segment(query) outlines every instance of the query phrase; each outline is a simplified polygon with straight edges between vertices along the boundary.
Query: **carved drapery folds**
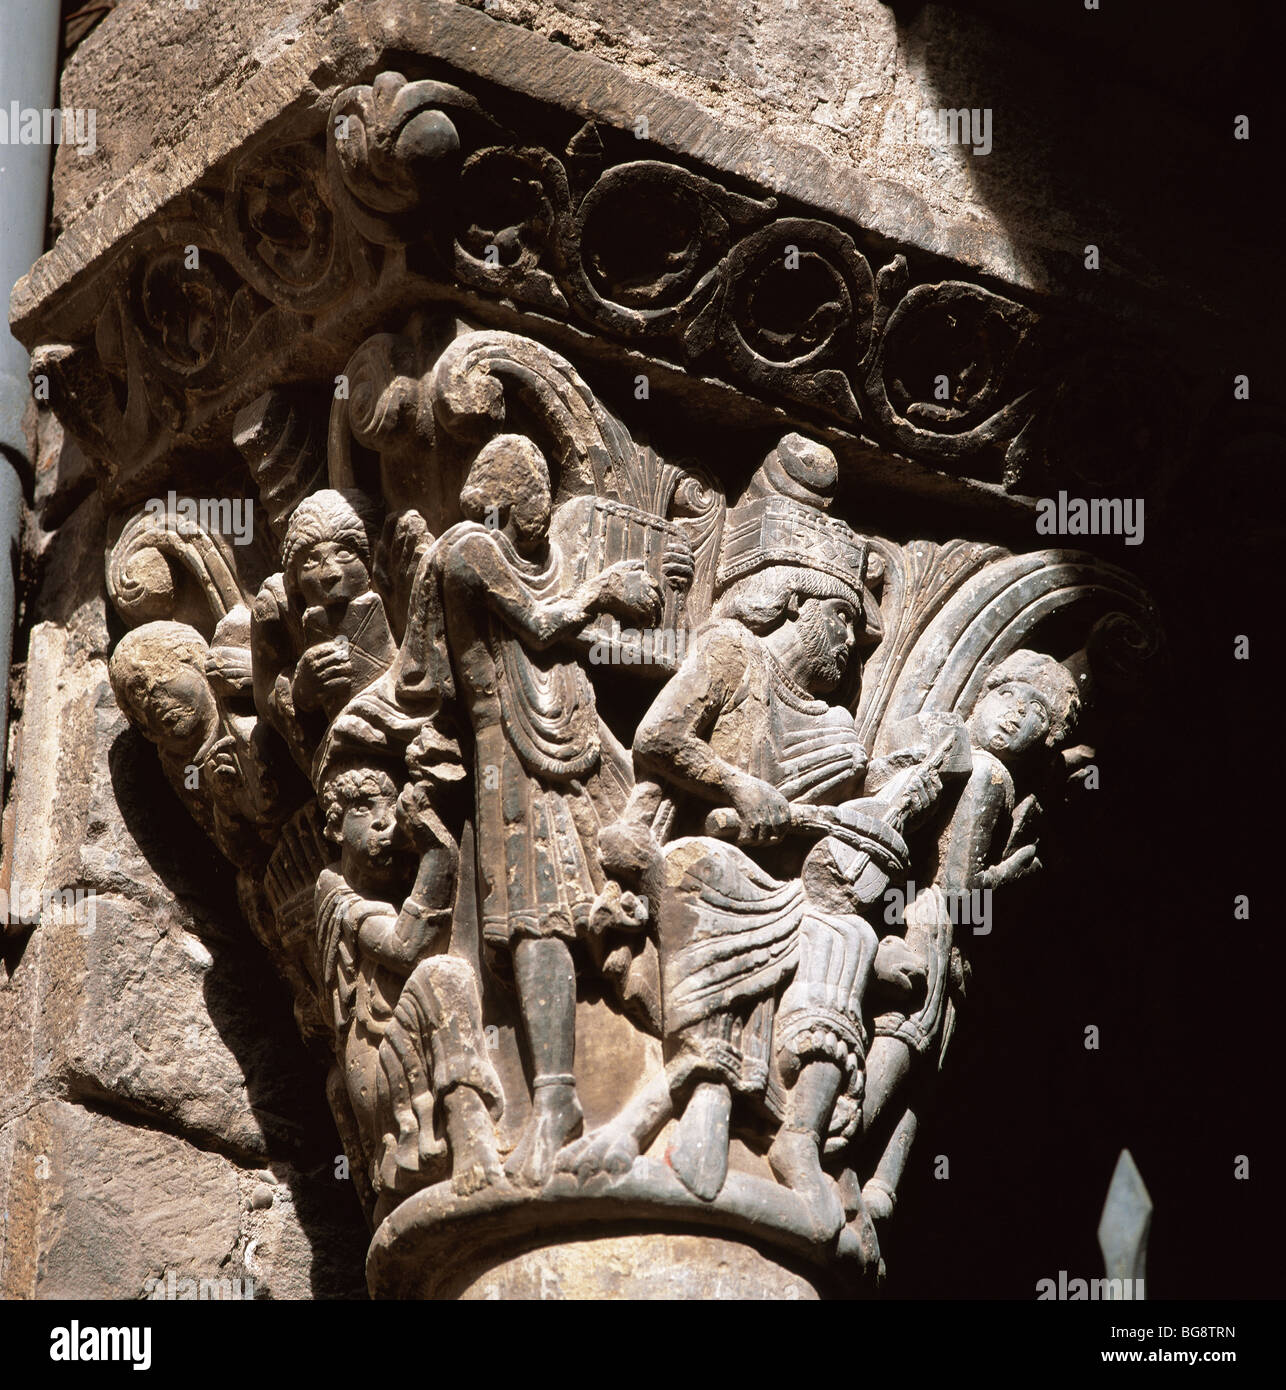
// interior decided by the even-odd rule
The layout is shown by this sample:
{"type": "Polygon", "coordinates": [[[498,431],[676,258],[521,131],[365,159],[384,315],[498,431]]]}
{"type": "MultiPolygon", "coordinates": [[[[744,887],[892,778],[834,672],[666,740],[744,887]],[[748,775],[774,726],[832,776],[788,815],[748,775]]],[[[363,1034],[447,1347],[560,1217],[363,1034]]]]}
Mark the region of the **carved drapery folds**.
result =
{"type": "Polygon", "coordinates": [[[417,320],[358,347],[352,397],[334,404],[327,447],[297,390],[276,393],[243,411],[234,433],[260,491],[272,563],[253,565],[176,499],[128,518],[108,559],[109,592],[129,630],[111,661],[121,706],[158,748],[171,782],[237,869],[246,911],[294,990],[300,1025],[333,1056],[329,1094],[377,1231],[370,1265],[379,1292],[440,1292],[453,1229],[509,1211],[506,1232],[650,1221],[725,1227],[873,1281],[917,1117],[916,1087],[940,1066],[966,994],[970,942],[957,926],[958,901],[1036,870],[1034,816],[1076,769],[1074,729],[1103,657],[1110,683],[1125,652],[1142,661],[1155,643],[1146,597],[1126,574],[1081,553],[1049,550],[1019,556],[978,542],[893,544],[832,511],[839,471],[830,449],[790,431],[766,455],[706,473],[643,446],[564,358],[529,337],[417,320]],[[888,906],[909,883],[920,885],[891,928],[888,906]]]}
{"type": "Polygon", "coordinates": [[[95,459],[116,518],[107,589],[126,630],[110,661],[119,705],[153,744],[172,787],[236,870],[241,906],[292,990],[299,1027],[328,1060],[327,1096],[374,1228],[368,1276],[375,1293],[441,1295],[459,1288],[461,1262],[579,1230],[704,1230],[745,1238],[851,1287],[874,1286],[927,1085],[968,1005],[972,942],[959,907],[1040,869],[1036,847],[1088,757],[1077,720],[1152,658],[1159,642],[1148,599],[1130,575],[1086,554],[953,540],[900,543],[874,532],[825,437],[1012,490],[1093,470],[1091,430],[1064,428],[1087,393],[1083,362],[1038,312],[974,283],[869,259],[860,234],[715,179],[589,122],[550,144],[547,119],[522,134],[462,87],[389,73],[335,95],[324,130],[266,138],[139,237],[95,288],[93,333],[34,352],[56,409],[95,459]],[[687,455],[640,435],[625,390],[592,390],[573,362],[589,335],[629,365],[663,367],[649,408],[665,411],[664,380],[733,390],[779,417],[774,440],[687,455]],[[243,493],[150,492],[206,454],[239,458],[243,493]]]}

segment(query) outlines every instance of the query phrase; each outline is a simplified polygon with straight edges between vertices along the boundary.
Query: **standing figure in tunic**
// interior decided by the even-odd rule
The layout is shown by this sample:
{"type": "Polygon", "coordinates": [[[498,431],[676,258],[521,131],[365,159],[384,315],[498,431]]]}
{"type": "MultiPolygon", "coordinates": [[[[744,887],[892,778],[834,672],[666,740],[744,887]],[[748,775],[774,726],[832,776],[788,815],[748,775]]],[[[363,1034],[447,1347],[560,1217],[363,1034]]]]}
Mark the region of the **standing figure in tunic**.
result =
{"type": "Polygon", "coordinates": [[[611,612],[625,620],[654,622],[660,606],[660,587],[639,561],[619,561],[574,586],[569,561],[550,538],[551,492],[547,464],[537,445],[522,435],[500,435],[481,449],[460,492],[464,520],[441,536],[434,560],[440,568],[446,633],[461,703],[469,712],[474,736],[477,800],[477,857],[483,942],[494,970],[512,975],[533,1070],[531,1115],[505,1169],[514,1180],[543,1187],[559,1149],[581,1131],[582,1113],[573,1075],[576,991],[572,944],[588,925],[590,909],[605,880],[596,852],[599,825],[617,816],[631,788],[629,756],[598,717],[592,687],[571,645],[593,614],[611,612]]]}

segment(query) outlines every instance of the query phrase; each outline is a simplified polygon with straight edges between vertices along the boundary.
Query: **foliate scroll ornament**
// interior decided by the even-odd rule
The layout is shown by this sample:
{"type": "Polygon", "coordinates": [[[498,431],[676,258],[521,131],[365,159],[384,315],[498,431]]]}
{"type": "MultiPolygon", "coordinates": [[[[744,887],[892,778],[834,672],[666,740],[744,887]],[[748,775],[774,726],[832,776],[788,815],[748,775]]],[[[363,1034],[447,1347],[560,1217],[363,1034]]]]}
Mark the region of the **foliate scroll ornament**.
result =
{"type": "Polygon", "coordinates": [[[221,242],[237,272],[269,302],[295,311],[312,312],[339,298],[354,278],[370,280],[371,268],[363,265],[359,244],[345,219],[335,217],[324,150],[312,141],[300,140],[259,151],[240,161],[221,198],[211,198],[210,216],[221,224],[221,242]]]}
{"type": "Polygon", "coordinates": [[[365,305],[398,302],[422,311],[443,304],[505,323],[515,306],[626,344],[658,364],[762,395],[909,458],[1032,495],[1062,478],[1097,481],[1103,440],[1128,440],[1126,456],[1137,476],[1164,480],[1169,460],[1188,445],[1185,393],[1153,348],[1110,334],[1091,344],[1083,331],[976,283],[925,279],[931,272],[898,255],[873,278],[864,233],[665,156],[641,158],[638,142],[591,121],[569,137],[566,117],[537,102],[506,99],[506,126],[460,85],[390,72],[335,94],[326,117],[297,111],[159,214],[79,291],[60,343],[37,346],[32,376],[123,499],[140,472],[163,468],[167,451],[212,433],[220,402],[254,369],[271,362],[278,380],[295,378],[297,343],[320,330],[350,352],[369,330],[365,305]]]}
{"type": "Polygon", "coordinates": [[[122,619],[132,626],[151,619],[181,617],[206,632],[239,605],[244,606],[266,569],[263,545],[254,543],[253,503],[245,499],[209,499],[174,495],[142,506],[124,520],[106,558],[107,592],[122,619]],[[234,508],[242,513],[242,540],[249,531],[249,545],[238,544],[238,535],[217,525],[221,515],[230,517],[234,508]],[[201,524],[213,513],[216,525],[201,524]]]}
{"type": "MultiPolygon", "coordinates": [[[[160,380],[156,389],[215,390],[236,368],[264,332],[263,314],[268,304],[234,269],[226,257],[210,247],[210,230],[198,224],[168,228],[168,241],[138,263],[127,291],[130,302],[123,306],[122,331],[136,331],[145,363],[160,380]]],[[[181,402],[157,393],[152,405],[163,409],[165,400],[171,400],[172,428],[181,424],[181,402]]],[[[105,360],[111,360],[107,344],[100,341],[105,360]]]]}
{"type": "Polygon", "coordinates": [[[877,277],[874,340],[864,365],[864,398],[871,431],[906,453],[940,464],[953,463],[1012,439],[1031,414],[1030,377],[1037,319],[1031,309],[977,286],[955,281],[909,286],[905,259],[898,255],[877,277]]]}
{"type": "Polygon", "coordinates": [[[238,413],[233,424],[233,441],[248,466],[277,545],[284,540],[287,523],[299,501],[323,484],[327,470],[325,412],[318,409],[312,392],[302,389],[281,388],[263,393],[238,413]]]}
{"type": "Polygon", "coordinates": [[[327,148],[332,188],[342,199],[349,217],[364,237],[378,244],[406,243],[417,239],[414,222],[446,198],[454,197],[462,159],[461,128],[478,135],[496,128],[474,97],[451,84],[429,81],[408,82],[401,73],[384,72],[372,84],[344,89],[332,103],[327,148]]]}
{"type": "Polygon", "coordinates": [[[570,363],[554,351],[518,335],[491,330],[464,333],[443,352],[433,369],[427,388],[437,417],[445,431],[462,439],[480,441],[506,424],[511,407],[517,402],[535,415],[537,430],[550,449],[558,474],[554,504],[590,492],[647,510],[655,479],[646,451],[637,447],[622,423],[602,406],[570,363]]]}
{"type": "MultiPolygon", "coordinates": [[[[798,400],[852,423],[859,414],[849,375],[865,354],[870,336],[874,284],[869,266],[848,236],[829,224],[800,218],[782,218],[758,230],[734,246],[722,266],[717,304],[707,316],[722,354],[736,376],[758,388],[798,400]]],[[[699,348],[705,336],[700,319],[687,333],[690,350],[699,348]]]]}
{"type": "Polygon", "coordinates": [[[494,293],[515,296],[537,308],[563,315],[568,311],[567,299],[555,279],[540,263],[549,259],[557,228],[567,220],[570,202],[563,165],[545,150],[491,146],[470,155],[461,172],[454,250],[454,271],[459,282],[494,293]]]}
{"type": "Polygon", "coordinates": [[[631,337],[646,336],[670,337],[682,335],[709,301],[726,272],[725,258],[739,238],[771,216],[775,203],[734,194],[676,165],[654,160],[639,160],[607,169],[586,192],[558,245],[564,285],[580,310],[602,328],[631,337]]]}

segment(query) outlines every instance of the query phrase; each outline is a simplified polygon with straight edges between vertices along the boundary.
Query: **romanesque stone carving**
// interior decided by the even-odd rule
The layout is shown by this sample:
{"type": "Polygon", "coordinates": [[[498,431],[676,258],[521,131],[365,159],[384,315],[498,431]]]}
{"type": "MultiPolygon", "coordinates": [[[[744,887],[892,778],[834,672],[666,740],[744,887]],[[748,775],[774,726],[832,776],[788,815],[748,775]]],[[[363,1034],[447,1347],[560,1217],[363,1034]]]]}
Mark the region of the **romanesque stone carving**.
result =
{"type": "MultiPolygon", "coordinates": [[[[111,660],[120,705],[156,746],[173,787],[237,869],[247,915],[293,989],[301,1028],[333,1057],[328,1095],[376,1231],[369,1276],[377,1293],[431,1293],[448,1286],[455,1231],[483,1244],[614,1221],[647,1231],[709,1226],[756,1238],[858,1285],[879,1279],[881,1244],[930,1082],[942,1064],[967,991],[972,940],[959,906],[1040,868],[1034,829],[1086,752],[1070,748],[1079,709],[1154,644],[1148,600],[1125,573],[1076,552],[1012,553],[976,542],[895,544],[838,504],[837,457],[813,437],[787,430],[760,456],[677,461],[640,442],[564,357],[524,335],[419,317],[354,349],[359,395],[335,404],[323,453],[314,408],[296,386],[243,410],[235,436],[261,492],[266,554],[235,556],[223,538],[170,515],[127,523],[108,560],[111,595],[129,629],[111,660]]],[[[446,124],[482,119],[466,99],[386,82],[352,102],[369,144],[342,175],[367,218],[400,216],[457,158],[446,124]]],[[[730,226],[716,203],[692,234],[730,226]]],[[[517,239],[510,273],[536,275],[517,239]]]]}
{"type": "MultiPolygon", "coordinates": [[[[507,306],[632,349],[656,372],[691,371],[756,394],[881,452],[1029,495],[1090,474],[1104,438],[1123,431],[1143,441],[1134,466],[1159,487],[1183,441],[1184,390],[1172,371],[1129,346],[1110,347],[986,287],[879,253],[860,232],[743,191],[664,156],[643,138],[528,104],[501,117],[461,85],[389,71],[335,95],[323,127],[318,116],[264,140],[182,197],[156,229],[82,296],[81,327],[37,349],[32,368],[121,501],[130,499],[171,450],[193,439],[220,444],[218,420],[259,364],[270,360],[290,380],[301,339],[344,357],[365,327],[365,304],[453,304],[507,324],[507,306]]],[[[245,420],[281,486],[283,423],[291,404],[282,399],[273,422],[245,420]]],[[[387,423],[405,397],[396,389],[380,411],[369,401],[371,424],[387,423]]],[[[264,504],[276,519],[281,511],[275,492],[264,504]]],[[[310,427],[299,418],[295,444],[310,427]]]]}

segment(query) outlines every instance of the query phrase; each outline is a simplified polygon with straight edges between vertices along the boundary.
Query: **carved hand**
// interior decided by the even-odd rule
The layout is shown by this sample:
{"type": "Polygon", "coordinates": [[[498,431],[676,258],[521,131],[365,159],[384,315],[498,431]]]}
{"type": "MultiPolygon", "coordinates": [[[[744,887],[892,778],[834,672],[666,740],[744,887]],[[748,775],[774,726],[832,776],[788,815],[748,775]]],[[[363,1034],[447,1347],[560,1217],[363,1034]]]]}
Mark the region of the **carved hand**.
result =
{"type": "Polygon", "coordinates": [[[593,602],[595,608],[612,612],[623,618],[653,621],[660,616],[661,596],[659,582],[649,574],[642,560],[623,560],[615,563],[604,570],[597,578],[593,602]]]}
{"type": "Polygon", "coordinates": [[[1022,847],[995,865],[983,871],[979,877],[979,886],[983,888],[995,888],[1037,871],[1042,867],[1037,855],[1037,846],[1033,843],[1022,847]]]}
{"type": "Polygon", "coordinates": [[[936,800],[942,789],[941,775],[936,770],[926,769],[917,773],[908,780],[903,789],[903,794],[910,802],[910,816],[917,816],[929,808],[936,800]]]}
{"type": "Polygon", "coordinates": [[[880,940],[874,964],[874,972],[877,978],[886,983],[908,992],[925,979],[926,972],[923,964],[903,938],[891,935],[880,940]]]}
{"type": "Polygon", "coordinates": [[[929,756],[929,750],[926,744],[920,744],[894,751],[886,755],[870,759],[866,765],[864,786],[868,795],[876,793],[897,773],[924,761],[929,756]]]}
{"type": "Polygon", "coordinates": [[[397,817],[416,851],[422,854],[442,843],[454,843],[448,834],[444,840],[445,829],[434,807],[431,789],[425,781],[419,781],[408,784],[400,791],[397,803],[397,817]]]}
{"type": "Polygon", "coordinates": [[[686,537],[682,536],[670,541],[662,557],[661,566],[664,577],[675,589],[682,591],[690,587],[695,571],[695,557],[691,546],[686,537]]]}
{"type": "Polygon", "coordinates": [[[790,805],[786,798],[772,785],[757,778],[742,775],[735,780],[729,789],[732,802],[740,817],[741,827],[738,839],[742,844],[769,844],[780,840],[790,823],[790,805]]]}
{"type": "Polygon", "coordinates": [[[352,666],[350,650],[347,640],[319,643],[307,649],[299,659],[295,677],[295,699],[297,704],[318,705],[323,697],[343,694],[352,679],[352,666]]]}

